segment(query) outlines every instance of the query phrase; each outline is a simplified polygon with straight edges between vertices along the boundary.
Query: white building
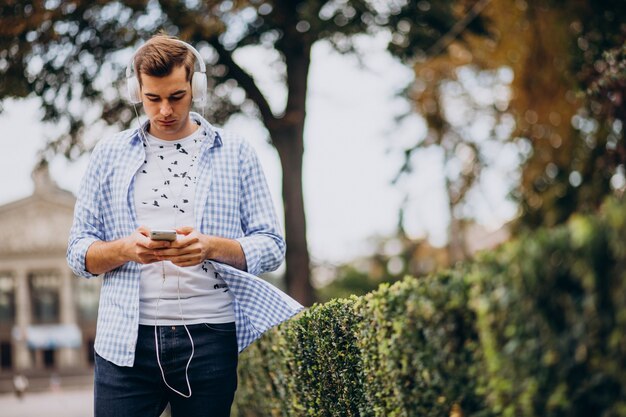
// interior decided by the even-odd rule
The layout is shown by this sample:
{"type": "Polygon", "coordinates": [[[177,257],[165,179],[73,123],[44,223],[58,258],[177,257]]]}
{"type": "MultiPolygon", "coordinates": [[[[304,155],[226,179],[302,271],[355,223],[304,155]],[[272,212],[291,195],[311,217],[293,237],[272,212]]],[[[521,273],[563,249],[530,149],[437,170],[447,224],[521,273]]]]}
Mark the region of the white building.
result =
{"type": "Polygon", "coordinates": [[[68,370],[90,369],[93,362],[93,344],[95,337],[97,306],[100,288],[100,278],[92,279],[77,278],[66,264],[65,256],[75,200],[72,194],[59,188],[50,178],[46,165],[34,172],[35,191],[31,196],[0,207],[0,375],[4,380],[16,373],[30,374],[45,371],[62,373],[68,370]]]}

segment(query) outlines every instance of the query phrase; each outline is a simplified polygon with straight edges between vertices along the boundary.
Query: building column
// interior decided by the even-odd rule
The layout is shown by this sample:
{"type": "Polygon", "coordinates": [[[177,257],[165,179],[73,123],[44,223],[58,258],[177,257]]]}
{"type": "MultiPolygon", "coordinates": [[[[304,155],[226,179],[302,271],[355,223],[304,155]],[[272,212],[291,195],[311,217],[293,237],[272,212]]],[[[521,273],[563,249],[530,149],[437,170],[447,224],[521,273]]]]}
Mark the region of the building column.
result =
{"type": "MultiPolygon", "coordinates": [[[[69,324],[73,325],[77,325],[76,308],[74,300],[73,285],[75,278],[72,272],[71,272],[64,263],[59,269],[60,273],[60,322],[65,325],[69,324]]],[[[79,349],[75,348],[61,348],[59,352],[59,363],[60,367],[73,367],[79,365],[79,349]]]]}
{"type": "Polygon", "coordinates": [[[15,353],[14,365],[16,370],[20,370],[27,369],[32,367],[32,359],[27,344],[26,338],[27,326],[31,324],[31,300],[28,279],[28,273],[25,269],[15,270],[16,300],[16,322],[13,335],[13,350],[15,353]]]}

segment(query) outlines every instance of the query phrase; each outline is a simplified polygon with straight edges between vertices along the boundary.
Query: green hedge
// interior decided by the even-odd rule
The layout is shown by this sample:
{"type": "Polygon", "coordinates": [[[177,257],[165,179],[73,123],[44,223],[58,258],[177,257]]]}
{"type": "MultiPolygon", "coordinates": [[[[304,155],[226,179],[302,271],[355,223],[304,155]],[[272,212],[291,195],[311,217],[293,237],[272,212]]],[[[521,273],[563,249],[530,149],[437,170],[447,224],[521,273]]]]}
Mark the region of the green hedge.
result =
{"type": "Polygon", "coordinates": [[[610,200],[601,214],[593,217],[576,217],[560,228],[536,231],[487,254],[463,268],[420,279],[408,278],[392,285],[384,285],[366,296],[335,300],[311,308],[266,334],[240,356],[240,377],[234,414],[243,417],[296,416],[358,416],[369,417],[466,416],[482,417],[495,416],[626,416],[626,204],[610,200]]]}
{"type": "Polygon", "coordinates": [[[537,232],[526,236],[494,253],[486,254],[473,265],[472,278],[474,282],[472,305],[478,316],[477,326],[485,359],[487,375],[486,391],[493,409],[504,416],[626,416],[626,286],[626,214],[625,205],[610,202],[602,215],[594,217],[573,217],[565,227],[537,232]]]}
{"type": "Polygon", "coordinates": [[[364,416],[362,377],[360,355],[356,342],[355,330],[359,322],[359,316],[355,312],[356,296],[348,299],[337,299],[322,305],[316,305],[292,320],[267,333],[260,342],[253,344],[240,358],[239,386],[236,401],[237,415],[246,416],[364,416]]]}
{"type": "Polygon", "coordinates": [[[378,417],[422,416],[449,416],[452,410],[459,409],[469,415],[485,409],[484,399],[476,393],[477,369],[476,364],[480,362],[480,352],[478,348],[478,338],[473,326],[475,317],[468,307],[468,285],[459,273],[445,273],[435,277],[421,280],[407,279],[390,287],[384,285],[379,290],[365,296],[361,301],[359,311],[364,320],[357,332],[365,381],[364,388],[366,403],[371,415],[378,417]]]}

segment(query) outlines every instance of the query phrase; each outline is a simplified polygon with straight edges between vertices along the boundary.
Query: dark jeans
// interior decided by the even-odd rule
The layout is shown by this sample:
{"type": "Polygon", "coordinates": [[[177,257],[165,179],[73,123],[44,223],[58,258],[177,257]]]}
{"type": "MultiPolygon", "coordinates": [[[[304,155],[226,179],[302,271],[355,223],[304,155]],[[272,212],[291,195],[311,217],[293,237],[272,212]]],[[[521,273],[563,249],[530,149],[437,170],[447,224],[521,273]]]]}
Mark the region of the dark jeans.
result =
{"type": "MultiPolygon", "coordinates": [[[[173,417],[228,417],[237,385],[237,367],[238,359],[235,323],[223,324],[199,324],[187,326],[193,338],[195,350],[188,372],[192,393],[191,398],[185,398],[174,392],[165,385],[157,362],[153,326],[139,326],[139,330],[134,367],[122,367],[115,365],[96,354],[94,397],[95,417],[159,417],[169,402],[173,417]]],[[[191,344],[184,326],[158,326],[157,331],[160,360],[168,384],[182,393],[189,394],[185,375],[185,369],[191,353],[191,344]]]]}

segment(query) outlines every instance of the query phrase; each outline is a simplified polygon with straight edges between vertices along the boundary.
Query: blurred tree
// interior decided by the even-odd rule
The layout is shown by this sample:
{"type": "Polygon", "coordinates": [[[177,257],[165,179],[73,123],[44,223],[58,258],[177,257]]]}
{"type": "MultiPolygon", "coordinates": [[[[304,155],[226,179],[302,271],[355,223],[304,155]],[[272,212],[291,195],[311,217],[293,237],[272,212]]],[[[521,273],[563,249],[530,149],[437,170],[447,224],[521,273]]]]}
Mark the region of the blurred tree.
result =
{"type": "MultiPolygon", "coordinates": [[[[237,112],[258,116],[267,130],[269,139],[278,151],[283,171],[283,194],[287,248],[286,284],[288,292],[305,305],[312,303],[302,186],[303,135],[306,111],[306,97],[311,48],[315,42],[326,40],[342,53],[367,53],[358,49],[354,41],[355,35],[385,33],[389,35],[389,51],[407,63],[414,56],[425,56],[434,51],[430,47],[452,28],[474,1],[450,0],[431,2],[427,0],[225,0],[122,0],[118,1],[56,0],[5,0],[0,7],[0,99],[33,95],[41,97],[45,120],[67,123],[67,134],[50,144],[49,155],[61,153],[72,159],[87,150],[82,140],[85,124],[101,120],[107,123],[127,127],[133,119],[133,113],[120,97],[121,84],[111,89],[109,79],[123,80],[124,63],[120,63],[125,48],[133,49],[161,28],[195,45],[207,59],[210,97],[206,113],[213,122],[221,123],[237,112]],[[272,108],[270,101],[258,82],[236,59],[248,47],[264,48],[284,90],[286,102],[282,108],[272,108]]],[[[466,32],[485,33],[481,19],[473,19],[463,26],[466,32]]]]}
{"type": "MultiPolygon", "coordinates": [[[[626,40],[622,46],[607,51],[603,54],[603,58],[597,61],[595,67],[597,73],[587,91],[588,95],[601,106],[600,109],[607,117],[613,123],[617,122],[622,125],[626,119],[626,107],[624,103],[626,92],[626,40]]],[[[623,158],[625,150],[623,144],[620,149],[623,158]]]]}
{"type": "Polygon", "coordinates": [[[605,104],[612,100],[606,91],[595,96],[585,93],[607,66],[602,60],[602,53],[608,49],[622,46],[626,40],[626,3],[618,0],[593,1],[589,0],[568,1],[560,0],[510,0],[494,3],[484,11],[492,22],[495,42],[482,40],[470,41],[475,61],[490,67],[504,65],[511,67],[514,73],[510,111],[515,117],[516,125],[513,140],[528,143],[520,186],[512,195],[521,205],[520,224],[532,227],[562,223],[572,212],[596,210],[606,195],[612,193],[623,174],[625,159],[624,154],[623,113],[621,119],[610,116],[605,104]]]}
{"type": "Polygon", "coordinates": [[[465,238],[466,234],[465,227],[475,221],[468,196],[483,194],[482,174],[484,169],[491,166],[512,132],[513,124],[510,116],[504,112],[509,98],[509,76],[506,71],[483,69],[468,64],[471,58],[468,52],[453,44],[448,49],[447,55],[434,58],[416,65],[416,81],[409,92],[415,104],[416,110],[424,119],[427,125],[427,133],[404,151],[404,163],[395,180],[398,181],[413,170],[414,157],[423,150],[436,147],[440,152],[443,168],[443,181],[449,217],[447,250],[450,262],[454,263],[466,259],[469,255],[465,238]]]}
{"type": "Polygon", "coordinates": [[[468,258],[470,254],[465,240],[467,233],[466,227],[474,223],[476,214],[469,197],[484,194],[483,171],[492,166],[509,139],[515,124],[506,110],[510,99],[510,71],[503,70],[502,66],[492,59],[478,59],[473,55],[474,49],[485,49],[485,45],[494,45],[494,38],[467,33],[460,42],[453,36],[455,30],[459,30],[482,13],[489,26],[489,32],[500,28],[500,21],[494,21],[493,8],[498,7],[488,0],[475,3],[453,29],[450,36],[443,37],[431,49],[431,53],[418,58],[414,66],[417,80],[407,89],[406,94],[414,104],[414,109],[425,121],[427,128],[426,136],[415,138],[415,142],[404,150],[404,162],[393,182],[398,182],[414,171],[415,159],[424,149],[437,149],[442,161],[443,182],[448,211],[447,253],[448,261],[453,264],[468,258]]]}
{"type": "Polygon", "coordinates": [[[327,265],[319,265],[325,282],[318,282],[317,294],[320,302],[325,302],[335,298],[343,298],[353,295],[363,295],[375,289],[382,283],[392,283],[402,279],[408,275],[415,277],[422,277],[450,267],[449,251],[445,248],[439,248],[431,246],[427,239],[411,239],[406,233],[402,224],[403,211],[402,209],[396,231],[393,236],[372,238],[371,243],[374,247],[372,256],[354,260],[349,263],[337,266],[327,265]]]}
{"type": "Polygon", "coordinates": [[[626,107],[624,103],[626,96],[626,40],[622,46],[606,51],[602,59],[598,60],[594,66],[596,73],[591,77],[592,81],[587,90],[587,95],[589,99],[589,107],[599,115],[599,119],[604,120],[604,125],[609,132],[606,137],[606,154],[602,155],[605,160],[605,164],[611,176],[610,183],[611,187],[618,196],[622,196],[626,190],[626,141],[624,135],[624,125],[626,121],[626,107]]]}
{"type": "Polygon", "coordinates": [[[522,164],[520,180],[512,195],[520,205],[520,225],[533,227],[561,223],[573,212],[595,209],[607,194],[624,189],[626,153],[623,130],[624,114],[624,43],[626,39],[626,3],[619,1],[504,0],[487,4],[482,13],[489,24],[490,37],[477,37],[467,34],[462,43],[452,41],[441,47],[446,50],[436,57],[419,61],[415,67],[417,81],[408,92],[428,125],[428,134],[414,146],[407,149],[401,173],[411,172],[414,153],[430,146],[442,150],[450,216],[449,249],[452,262],[465,257],[462,227],[466,215],[467,196],[479,186],[482,170],[490,164],[486,154],[494,143],[509,141],[516,144],[522,164]],[[462,73],[472,71],[474,80],[492,82],[493,99],[487,102],[464,87],[462,73]],[[490,120],[487,141],[476,140],[470,133],[473,123],[479,119],[490,120]],[[463,108],[450,106],[451,87],[468,92],[463,108]],[[498,69],[509,68],[513,71],[512,81],[498,83],[498,69]],[[462,123],[455,124],[450,112],[466,113],[462,123]],[[617,48],[603,58],[603,53],[609,48],[617,48]],[[498,91],[510,90],[508,94],[496,95],[498,91]]]}

